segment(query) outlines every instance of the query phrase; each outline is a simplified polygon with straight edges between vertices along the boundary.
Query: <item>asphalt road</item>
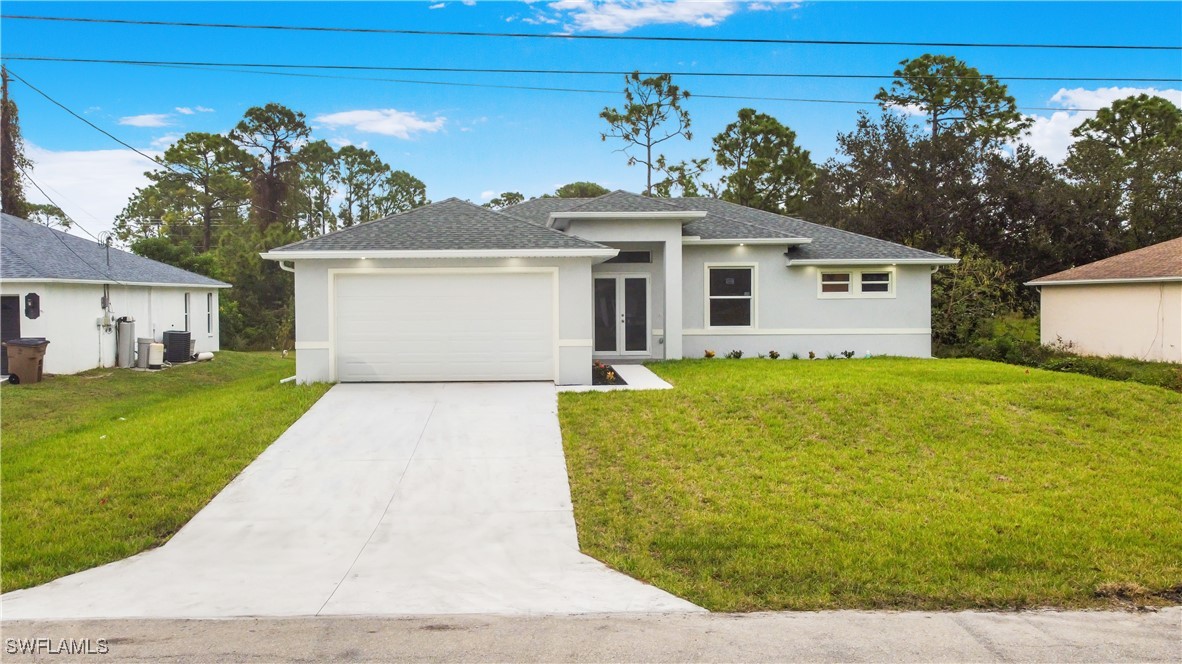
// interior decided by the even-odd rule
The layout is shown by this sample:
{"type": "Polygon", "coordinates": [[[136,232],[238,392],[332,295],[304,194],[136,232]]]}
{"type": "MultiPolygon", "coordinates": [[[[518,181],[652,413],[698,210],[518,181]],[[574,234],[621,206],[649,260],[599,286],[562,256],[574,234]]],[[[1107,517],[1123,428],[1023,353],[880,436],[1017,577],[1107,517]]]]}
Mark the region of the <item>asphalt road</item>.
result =
{"type": "Polygon", "coordinates": [[[718,662],[746,661],[877,662],[1182,662],[1182,606],[1151,612],[858,612],[854,611],[744,614],[632,614],[523,617],[477,616],[389,618],[338,617],[195,620],[24,621],[3,623],[4,662],[52,661],[126,662],[389,662],[588,661],[718,662]],[[109,648],[107,655],[53,655],[47,650],[62,649],[61,639],[72,639],[79,648],[87,638],[92,651],[109,648]],[[48,645],[38,654],[12,654],[13,639],[48,638],[48,645]]]}

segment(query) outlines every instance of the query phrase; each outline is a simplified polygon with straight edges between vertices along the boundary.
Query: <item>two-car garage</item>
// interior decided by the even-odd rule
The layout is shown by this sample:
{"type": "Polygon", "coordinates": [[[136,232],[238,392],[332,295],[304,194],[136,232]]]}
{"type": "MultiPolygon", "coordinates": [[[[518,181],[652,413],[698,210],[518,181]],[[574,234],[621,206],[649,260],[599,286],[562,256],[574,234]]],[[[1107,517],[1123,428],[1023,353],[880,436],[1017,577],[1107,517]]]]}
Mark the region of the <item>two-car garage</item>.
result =
{"type": "Polygon", "coordinates": [[[534,270],[498,271],[430,269],[340,273],[333,278],[332,346],[337,380],[346,382],[555,380],[557,339],[555,301],[557,270],[540,268],[534,270]]]}

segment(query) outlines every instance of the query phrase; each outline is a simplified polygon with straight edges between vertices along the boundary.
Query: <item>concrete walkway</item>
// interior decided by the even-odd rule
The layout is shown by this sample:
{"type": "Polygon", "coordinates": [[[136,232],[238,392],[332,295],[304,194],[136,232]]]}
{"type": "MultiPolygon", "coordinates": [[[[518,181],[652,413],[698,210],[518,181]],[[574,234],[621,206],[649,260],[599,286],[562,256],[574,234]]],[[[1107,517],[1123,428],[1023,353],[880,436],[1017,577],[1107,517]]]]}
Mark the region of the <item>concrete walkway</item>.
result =
{"type": "Polygon", "coordinates": [[[579,553],[552,385],[537,383],[384,385],[337,385],[163,547],[108,565],[0,597],[5,620],[89,618],[449,614],[496,614],[701,611],[698,607],[617,572],[579,553]]]}
{"type": "MultiPolygon", "coordinates": [[[[121,621],[5,623],[6,639],[91,639],[108,639],[109,655],[73,658],[90,661],[166,662],[424,662],[579,662],[612,661],[680,662],[1177,662],[1182,651],[1182,610],[1176,607],[1152,613],[1094,612],[1007,612],[907,613],[841,611],[800,613],[540,616],[464,616],[417,618],[318,618],[199,621],[121,621]]],[[[5,654],[4,662],[57,661],[62,657],[5,654]]]]}

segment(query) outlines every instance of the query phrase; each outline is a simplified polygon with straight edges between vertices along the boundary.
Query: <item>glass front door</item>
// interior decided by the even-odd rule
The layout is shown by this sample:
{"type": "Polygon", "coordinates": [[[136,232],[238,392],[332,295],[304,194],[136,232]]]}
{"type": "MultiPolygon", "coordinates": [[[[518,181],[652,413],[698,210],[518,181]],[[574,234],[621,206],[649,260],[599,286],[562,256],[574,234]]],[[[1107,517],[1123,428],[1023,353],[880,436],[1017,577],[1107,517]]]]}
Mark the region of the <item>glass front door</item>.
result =
{"type": "Polygon", "coordinates": [[[594,352],[607,355],[649,355],[649,288],[647,276],[612,275],[594,278],[594,352]]]}

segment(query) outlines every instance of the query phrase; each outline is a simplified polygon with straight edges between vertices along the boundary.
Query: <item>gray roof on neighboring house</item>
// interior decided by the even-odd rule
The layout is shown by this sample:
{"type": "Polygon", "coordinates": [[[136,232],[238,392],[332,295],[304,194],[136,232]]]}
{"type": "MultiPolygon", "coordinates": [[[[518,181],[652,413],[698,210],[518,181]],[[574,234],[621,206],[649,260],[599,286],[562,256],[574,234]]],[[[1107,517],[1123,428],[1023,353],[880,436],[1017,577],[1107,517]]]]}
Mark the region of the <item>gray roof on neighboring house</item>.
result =
{"type": "Polygon", "coordinates": [[[604,246],[455,198],[450,198],[423,207],[277,248],[273,252],[298,251],[314,251],[489,250],[602,249],[604,246]]]}
{"type": "Polygon", "coordinates": [[[114,248],[108,249],[94,240],[76,236],[10,215],[3,213],[0,228],[0,279],[57,280],[136,284],[160,284],[209,287],[230,287],[227,283],[114,248]]]}
{"type": "Polygon", "coordinates": [[[505,208],[502,212],[545,226],[551,213],[599,211],[598,202],[605,199],[609,211],[642,211],[632,198],[661,203],[646,210],[674,210],[707,212],[706,216],[683,225],[683,235],[700,237],[704,239],[748,239],[809,238],[811,243],[792,246],[788,254],[795,260],[938,260],[948,258],[941,255],[799,219],[747,207],[712,198],[683,198],[651,199],[626,192],[613,192],[602,197],[573,199],[551,198],[535,199],[505,208]],[[619,210],[630,205],[636,207],[619,210]]]}

